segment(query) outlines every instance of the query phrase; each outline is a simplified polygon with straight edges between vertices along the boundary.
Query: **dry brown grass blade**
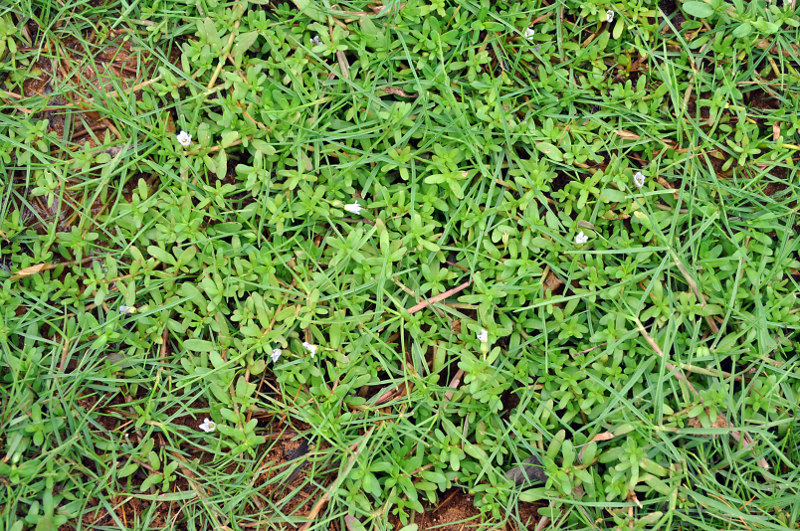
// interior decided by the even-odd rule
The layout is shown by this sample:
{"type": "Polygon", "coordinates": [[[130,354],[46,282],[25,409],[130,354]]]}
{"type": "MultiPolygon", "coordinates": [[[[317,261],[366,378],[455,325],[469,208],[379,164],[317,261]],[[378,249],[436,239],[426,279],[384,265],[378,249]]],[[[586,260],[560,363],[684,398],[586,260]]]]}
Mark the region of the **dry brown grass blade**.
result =
{"type": "Polygon", "coordinates": [[[398,96],[409,98],[417,98],[419,94],[408,94],[402,89],[394,87],[383,87],[382,89],[385,93],[393,95],[398,96]]]}
{"type": "Polygon", "coordinates": [[[343,51],[339,50],[336,54],[342,73],[342,74],[345,79],[349,79],[349,66],[346,58],[343,51]]]}
{"type": "Polygon", "coordinates": [[[445,402],[449,401],[460,384],[461,378],[465,373],[463,369],[459,369],[453,379],[450,383],[449,386],[452,390],[446,392],[445,397],[445,402]]]}

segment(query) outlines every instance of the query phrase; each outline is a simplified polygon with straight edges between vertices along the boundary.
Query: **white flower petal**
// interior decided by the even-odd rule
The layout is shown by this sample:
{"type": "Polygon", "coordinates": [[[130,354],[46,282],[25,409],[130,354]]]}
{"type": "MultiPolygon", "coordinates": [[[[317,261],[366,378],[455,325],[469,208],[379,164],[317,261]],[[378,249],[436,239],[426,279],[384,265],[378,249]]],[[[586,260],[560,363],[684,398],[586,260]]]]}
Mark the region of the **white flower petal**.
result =
{"type": "Polygon", "coordinates": [[[192,138],[192,136],[182,129],[179,134],[176,136],[177,140],[183,147],[187,147],[191,144],[192,138]]]}
{"type": "Polygon", "coordinates": [[[634,175],[633,179],[637,187],[641,188],[645,183],[645,177],[641,172],[637,171],[634,175]]]}
{"type": "Polygon", "coordinates": [[[346,211],[357,215],[361,213],[362,207],[356,202],[354,203],[345,205],[344,208],[346,211]]]}
{"type": "Polygon", "coordinates": [[[273,362],[274,363],[276,363],[280,357],[282,353],[282,352],[280,348],[275,348],[270,355],[273,362]]]}
{"type": "Polygon", "coordinates": [[[584,244],[589,241],[588,240],[588,236],[582,231],[581,231],[576,235],[575,240],[576,244],[580,245],[584,244]]]}
{"type": "Polygon", "coordinates": [[[311,355],[312,358],[314,358],[318,347],[308,342],[303,342],[302,345],[311,355]]]}
{"type": "Polygon", "coordinates": [[[613,10],[608,10],[606,13],[606,22],[608,23],[612,23],[614,19],[615,13],[613,10]]]}
{"type": "Polygon", "coordinates": [[[533,38],[535,34],[535,30],[531,27],[530,27],[526,29],[524,33],[525,38],[529,39],[529,40],[533,38]]]}
{"type": "Polygon", "coordinates": [[[199,425],[199,428],[205,432],[208,433],[215,431],[216,427],[216,423],[208,418],[204,418],[204,419],[203,423],[199,425]]]}
{"type": "Polygon", "coordinates": [[[477,335],[477,339],[483,343],[489,342],[488,341],[488,332],[487,330],[482,328],[478,334],[477,335]]]}

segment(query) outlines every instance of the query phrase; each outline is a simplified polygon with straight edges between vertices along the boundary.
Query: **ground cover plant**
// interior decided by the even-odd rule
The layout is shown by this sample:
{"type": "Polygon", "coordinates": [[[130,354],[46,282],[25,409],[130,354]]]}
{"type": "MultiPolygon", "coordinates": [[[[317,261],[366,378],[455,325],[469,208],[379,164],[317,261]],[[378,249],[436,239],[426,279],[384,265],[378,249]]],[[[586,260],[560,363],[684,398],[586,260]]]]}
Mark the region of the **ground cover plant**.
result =
{"type": "Polygon", "coordinates": [[[798,160],[800,156],[800,35],[796,2],[589,0],[228,1],[22,0],[0,8],[0,529],[161,529],[800,529],[800,423],[798,160]]]}

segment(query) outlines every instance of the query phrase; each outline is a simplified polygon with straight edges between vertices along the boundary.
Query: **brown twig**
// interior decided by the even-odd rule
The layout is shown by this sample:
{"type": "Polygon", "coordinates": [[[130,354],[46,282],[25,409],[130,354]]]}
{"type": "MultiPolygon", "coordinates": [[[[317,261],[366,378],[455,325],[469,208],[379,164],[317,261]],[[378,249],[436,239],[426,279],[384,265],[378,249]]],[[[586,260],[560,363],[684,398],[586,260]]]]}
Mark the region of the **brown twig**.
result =
{"type": "Polygon", "coordinates": [[[236,5],[239,9],[238,17],[234,24],[233,28],[220,56],[220,59],[207,86],[207,90],[211,90],[219,76],[224,65],[227,61],[227,55],[231,49],[235,38],[238,34],[238,29],[240,25],[242,16],[244,12],[244,6],[240,3],[236,5]]]}
{"type": "MultiPolygon", "coordinates": [[[[415,300],[419,300],[418,295],[411,289],[406,286],[397,279],[393,279],[393,282],[402,290],[406,293],[413,297],[415,300]]],[[[438,316],[442,317],[443,315],[437,308],[431,308],[438,316]]]]}
{"type": "Polygon", "coordinates": [[[429,306],[445,299],[467,288],[472,283],[472,279],[458,286],[433,297],[425,301],[419,303],[408,309],[408,313],[412,314],[429,306]]]}

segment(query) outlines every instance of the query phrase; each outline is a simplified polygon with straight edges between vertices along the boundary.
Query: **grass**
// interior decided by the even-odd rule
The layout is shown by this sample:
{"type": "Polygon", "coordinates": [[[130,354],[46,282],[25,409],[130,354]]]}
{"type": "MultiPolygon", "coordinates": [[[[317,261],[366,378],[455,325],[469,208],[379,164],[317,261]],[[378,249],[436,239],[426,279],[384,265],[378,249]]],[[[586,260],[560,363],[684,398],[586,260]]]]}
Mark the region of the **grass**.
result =
{"type": "Polygon", "coordinates": [[[0,357],[0,529],[407,529],[666,529],[797,529],[800,518],[800,422],[798,158],[800,150],[800,35],[794,3],[532,1],[234,2],[25,1],[0,7],[0,357]],[[193,136],[186,148],[176,141],[180,130],[193,136]]]}

